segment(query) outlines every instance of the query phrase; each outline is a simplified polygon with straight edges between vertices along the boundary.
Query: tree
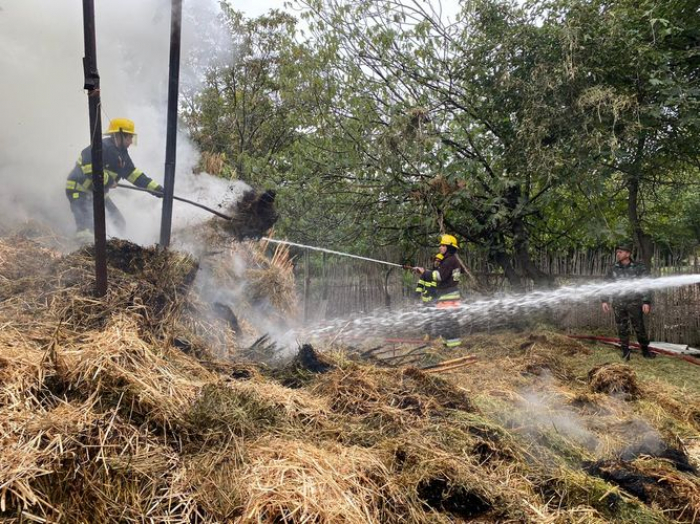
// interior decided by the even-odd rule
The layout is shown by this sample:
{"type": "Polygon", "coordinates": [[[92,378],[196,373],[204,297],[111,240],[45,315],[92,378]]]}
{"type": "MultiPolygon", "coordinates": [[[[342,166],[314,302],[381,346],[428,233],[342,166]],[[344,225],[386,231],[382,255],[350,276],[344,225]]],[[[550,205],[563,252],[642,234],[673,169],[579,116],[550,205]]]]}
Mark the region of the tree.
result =
{"type": "Polygon", "coordinates": [[[297,71],[305,57],[305,50],[294,41],[296,19],[288,14],[277,11],[250,21],[226,4],[222,4],[224,22],[232,39],[232,56],[229,65],[216,64],[207,69],[204,88],[186,97],[183,116],[192,137],[202,151],[222,160],[220,167],[227,174],[253,184],[272,184],[280,173],[285,151],[298,139],[298,126],[297,115],[304,112],[304,100],[297,95],[304,87],[298,83],[297,71]]]}
{"type": "Polygon", "coordinates": [[[298,241],[369,251],[383,244],[401,245],[409,252],[419,245],[433,245],[439,231],[456,233],[487,254],[517,288],[529,280],[548,286],[553,279],[532,261],[535,250],[611,243],[629,231],[637,238],[647,259],[649,238],[670,239],[669,224],[687,224],[678,241],[689,243],[692,222],[680,219],[681,209],[695,209],[698,167],[697,154],[697,31],[690,21],[691,0],[672,0],[666,3],[601,0],[555,0],[523,6],[501,0],[474,0],[466,4],[457,22],[449,24],[421,0],[300,0],[312,35],[308,41],[298,37],[292,17],[278,13],[249,22],[231,10],[227,18],[240,59],[232,66],[210,70],[205,90],[191,100],[187,115],[194,136],[204,149],[224,156],[243,180],[276,185],[281,192],[279,230],[298,241]],[[674,194],[684,204],[664,212],[674,194]]]}
{"type": "Polygon", "coordinates": [[[697,2],[684,0],[654,1],[621,1],[601,0],[585,2],[567,0],[550,5],[552,10],[548,24],[564,23],[569,29],[570,58],[573,80],[581,83],[577,103],[583,110],[579,133],[604,174],[610,177],[610,185],[626,189],[629,227],[644,261],[650,265],[653,250],[650,215],[660,188],[672,185],[679,193],[698,190],[698,179],[687,177],[691,172],[697,175],[700,101],[700,30],[696,22],[697,2]]]}

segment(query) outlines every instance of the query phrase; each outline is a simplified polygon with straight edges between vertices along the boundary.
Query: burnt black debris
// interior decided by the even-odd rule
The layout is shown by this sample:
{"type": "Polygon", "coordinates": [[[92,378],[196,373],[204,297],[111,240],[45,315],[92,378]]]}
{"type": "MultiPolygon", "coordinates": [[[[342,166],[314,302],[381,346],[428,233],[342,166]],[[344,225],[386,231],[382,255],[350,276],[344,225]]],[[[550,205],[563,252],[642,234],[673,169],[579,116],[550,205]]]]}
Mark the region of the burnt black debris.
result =
{"type": "Polygon", "coordinates": [[[226,226],[227,231],[239,240],[252,239],[258,239],[265,235],[272,227],[279,217],[274,206],[276,194],[275,190],[270,190],[260,193],[249,189],[235,205],[231,213],[232,217],[226,226]]]}
{"type": "Polygon", "coordinates": [[[324,373],[335,367],[333,365],[321,359],[318,354],[310,344],[303,344],[299,350],[294,360],[293,364],[297,369],[301,369],[315,373],[324,373]]]}
{"type": "Polygon", "coordinates": [[[212,303],[212,308],[217,317],[226,322],[233,331],[237,333],[241,330],[236,316],[232,310],[228,305],[217,302],[212,303]]]}
{"type": "Polygon", "coordinates": [[[442,477],[423,479],[417,486],[418,497],[423,501],[425,505],[437,511],[451,514],[464,519],[474,518],[484,514],[492,508],[491,502],[486,499],[483,495],[473,491],[462,485],[454,485],[449,479],[442,477]]]}
{"type": "Polygon", "coordinates": [[[651,435],[638,442],[629,446],[620,452],[619,459],[629,462],[640,456],[645,456],[664,459],[672,463],[677,470],[684,472],[697,473],[696,468],[690,463],[688,455],[682,450],[669,445],[655,436],[651,435]]]}

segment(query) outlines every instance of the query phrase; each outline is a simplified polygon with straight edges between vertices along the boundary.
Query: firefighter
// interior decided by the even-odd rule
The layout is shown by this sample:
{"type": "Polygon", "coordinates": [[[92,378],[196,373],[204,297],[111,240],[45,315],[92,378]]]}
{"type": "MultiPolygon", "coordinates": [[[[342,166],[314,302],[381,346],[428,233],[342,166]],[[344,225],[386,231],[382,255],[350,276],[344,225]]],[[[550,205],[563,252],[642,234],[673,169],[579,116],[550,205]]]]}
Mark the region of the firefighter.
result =
{"type": "MultiPolygon", "coordinates": [[[[461,267],[456,255],[458,244],[457,240],[454,236],[445,234],[441,236],[439,249],[444,258],[437,268],[427,272],[422,268],[416,268],[417,272],[422,275],[423,280],[428,281],[435,284],[436,291],[435,308],[441,310],[447,310],[456,308],[460,306],[461,297],[458,285],[461,275],[461,267]]],[[[452,348],[459,346],[461,342],[459,335],[459,327],[450,317],[445,315],[439,322],[439,328],[444,340],[445,347],[452,348]]]]}
{"type": "MultiPolygon", "coordinates": [[[[647,294],[632,292],[627,294],[616,296],[612,302],[612,309],[614,313],[618,334],[620,340],[622,359],[629,362],[631,355],[629,346],[630,332],[630,322],[634,330],[641,348],[643,357],[651,359],[657,355],[649,350],[649,342],[643,317],[651,311],[651,299],[647,294]]],[[[616,245],[616,262],[606,276],[606,280],[613,281],[618,281],[641,278],[648,276],[647,267],[642,263],[631,259],[632,249],[631,243],[624,242],[616,245]]],[[[608,296],[601,299],[603,312],[610,313],[610,302],[608,296]]]]}
{"type": "MultiPolygon", "coordinates": [[[[154,196],[162,197],[163,187],[136,168],[128,153],[128,149],[137,139],[134,122],[125,118],[116,118],[111,120],[103,142],[103,156],[105,207],[118,229],[123,230],[127,222],[117,207],[107,194],[121,179],[125,179],[138,187],[149,190],[154,196]]],[[[87,146],[81,153],[75,166],[69,174],[66,183],[66,193],[76,224],[76,237],[82,242],[91,242],[94,234],[92,167],[91,147],[87,146]]]]}
{"type": "MultiPolygon", "coordinates": [[[[415,292],[420,296],[423,306],[430,307],[434,306],[437,290],[437,286],[430,276],[430,272],[428,271],[427,280],[423,278],[423,275],[420,276],[416,286],[415,292]]],[[[433,260],[433,270],[438,268],[445,256],[441,253],[437,253],[433,260]]]]}

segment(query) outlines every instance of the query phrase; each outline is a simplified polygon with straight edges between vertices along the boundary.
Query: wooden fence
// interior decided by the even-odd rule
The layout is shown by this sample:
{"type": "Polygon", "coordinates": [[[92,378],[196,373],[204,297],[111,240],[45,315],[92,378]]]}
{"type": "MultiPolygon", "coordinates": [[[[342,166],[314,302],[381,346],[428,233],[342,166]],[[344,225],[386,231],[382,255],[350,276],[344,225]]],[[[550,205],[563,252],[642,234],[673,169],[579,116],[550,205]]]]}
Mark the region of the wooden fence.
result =
{"type": "MultiPolygon", "coordinates": [[[[320,255],[305,253],[298,260],[296,272],[306,322],[313,323],[337,317],[350,317],[368,313],[379,308],[398,309],[420,305],[414,292],[416,277],[400,268],[328,255],[320,255]]],[[[652,315],[646,317],[651,339],[700,347],[700,284],[686,287],[655,291],[652,315]]],[[[559,283],[598,282],[613,263],[613,252],[580,251],[558,256],[544,255],[536,261],[539,267],[553,275],[559,283]]],[[[614,335],[615,331],[613,316],[602,312],[599,301],[577,304],[549,314],[545,320],[570,333],[585,334],[592,333],[614,335]]],[[[480,283],[494,292],[508,292],[508,285],[502,274],[484,260],[461,253],[461,258],[466,259],[471,272],[480,283]]],[[[683,265],[675,261],[656,267],[652,274],[665,276],[686,273],[700,273],[697,260],[692,263],[683,265]]],[[[400,256],[387,250],[377,254],[373,258],[390,261],[401,261],[400,256]]],[[[416,262],[428,265],[432,255],[426,252],[416,262]]],[[[464,297],[477,297],[470,289],[465,289],[464,297]]]]}

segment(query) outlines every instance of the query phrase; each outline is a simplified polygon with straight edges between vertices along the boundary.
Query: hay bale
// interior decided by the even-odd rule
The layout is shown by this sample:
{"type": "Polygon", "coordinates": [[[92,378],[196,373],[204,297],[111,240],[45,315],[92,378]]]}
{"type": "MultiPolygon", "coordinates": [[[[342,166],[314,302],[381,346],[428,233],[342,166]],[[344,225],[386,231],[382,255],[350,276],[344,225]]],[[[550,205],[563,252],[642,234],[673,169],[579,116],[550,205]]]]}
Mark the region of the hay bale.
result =
{"type": "Polygon", "coordinates": [[[614,363],[607,363],[595,367],[590,370],[588,374],[588,380],[589,386],[592,391],[597,393],[620,394],[629,400],[638,398],[640,393],[635,372],[630,366],[624,364],[614,363]]]}

